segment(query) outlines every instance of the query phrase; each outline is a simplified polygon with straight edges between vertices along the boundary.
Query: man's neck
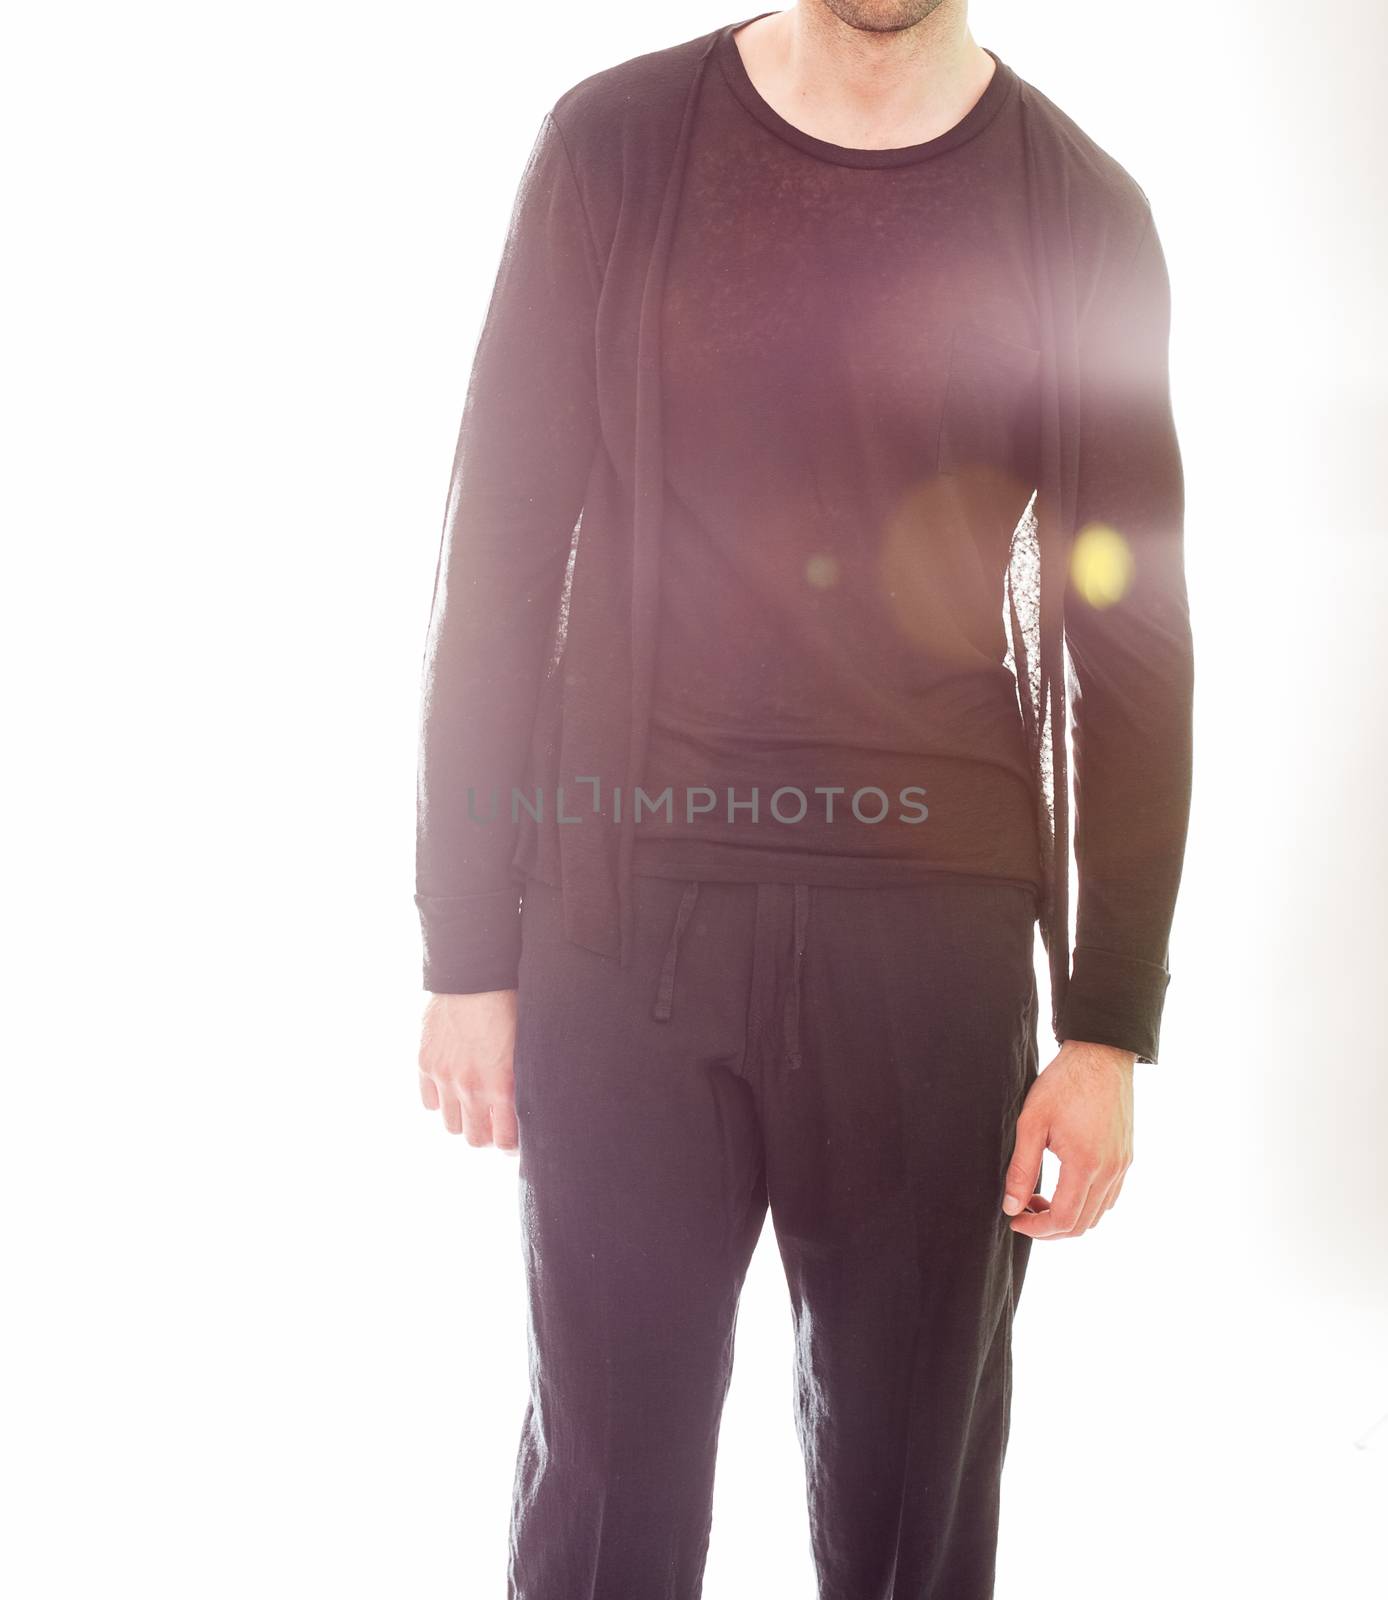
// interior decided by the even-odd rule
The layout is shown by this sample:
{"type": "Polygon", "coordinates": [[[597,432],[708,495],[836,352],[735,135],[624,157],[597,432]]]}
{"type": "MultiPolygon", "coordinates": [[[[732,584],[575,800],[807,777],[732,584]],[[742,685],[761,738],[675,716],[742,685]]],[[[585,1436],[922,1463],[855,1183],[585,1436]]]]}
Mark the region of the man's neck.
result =
{"type": "Polygon", "coordinates": [[[800,0],[788,9],[761,17],[738,30],[734,38],[751,81],[765,100],[792,125],[813,136],[846,147],[881,149],[917,144],[939,136],[958,123],[981,96],[995,69],[992,59],[971,37],[964,0],[945,0],[914,26],[891,29],[858,28],[845,22],[822,0],[800,0]]]}

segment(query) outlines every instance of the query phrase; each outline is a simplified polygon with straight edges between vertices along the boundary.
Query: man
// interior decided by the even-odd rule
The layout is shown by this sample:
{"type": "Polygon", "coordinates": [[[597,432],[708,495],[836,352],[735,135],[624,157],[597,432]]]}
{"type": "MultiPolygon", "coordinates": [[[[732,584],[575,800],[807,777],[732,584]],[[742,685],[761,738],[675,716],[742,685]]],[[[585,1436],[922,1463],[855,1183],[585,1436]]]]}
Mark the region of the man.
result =
{"type": "Polygon", "coordinates": [[[523,177],[476,357],[456,455],[427,656],[417,895],[426,941],[422,1098],[471,1143],[518,1150],[531,1312],[532,1393],[516,1468],[509,1592],[526,1600],[697,1596],[707,1548],[716,1444],[743,1275],[769,1209],[792,1295],[801,1434],[821,1599],[981,1600],[993,1592],[1000,1477],[1011,1409],[1011,1324],[1033,1240],[1080,1237],[1116,1202],[1131,1155],[1133,1063],[1155,1060],[1189,799],[1192,655],[1182,560],[1183,481],[1166,380],[1170,285],[1146,195],[1120,165],[968,31],[965,0],[802,0],[585,78],[547,113],[523,177]],[[1056,1057],[1038,1073],[1033,944],[1038,917],[1050,957],[1056,1057]],[[1069,948],[1067,727],[1075,750],[1077,928],[1069,948]],[[1037,1193],[1045,1147],[1061,1161],[1054,1197],[1037,1193]]]}

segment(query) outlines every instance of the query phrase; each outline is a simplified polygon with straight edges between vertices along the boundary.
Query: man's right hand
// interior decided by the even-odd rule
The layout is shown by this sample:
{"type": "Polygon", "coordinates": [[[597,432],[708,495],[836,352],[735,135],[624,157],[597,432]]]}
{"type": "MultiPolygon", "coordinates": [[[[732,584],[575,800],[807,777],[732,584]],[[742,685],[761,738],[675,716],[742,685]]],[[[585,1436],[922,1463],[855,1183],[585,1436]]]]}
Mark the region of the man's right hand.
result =
{"type": "Polygon", "coordinates": [[[513,1060],[518,993],[515,989],[471,994],[430,995],[425,1008],[419,1062],[421,1095],[425,1109],[441,1111],[448,1132],[465,1135],[470,1146],[494,1146],[512,1153],[519,1147],[514,1101],[513,1060]]]}

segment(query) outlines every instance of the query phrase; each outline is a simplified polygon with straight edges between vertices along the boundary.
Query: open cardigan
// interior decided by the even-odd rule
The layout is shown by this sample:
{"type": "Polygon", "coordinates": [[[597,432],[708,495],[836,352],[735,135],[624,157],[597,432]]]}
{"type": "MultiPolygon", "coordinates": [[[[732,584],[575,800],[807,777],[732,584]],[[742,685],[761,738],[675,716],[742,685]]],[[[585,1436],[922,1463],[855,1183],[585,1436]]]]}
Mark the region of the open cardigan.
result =
{"type": "MultiPolygon", "coordinates": [[[[634,792],[641,781],[656,658],[662,505],[660,301],[694,111],[718,30],[599,71],[568,89],[545,115],[518,189],[500,265],[477,347],[454,462],[426,651],[416,894],[424,932],[426,989],[455,993],[515,987],[520,965],[520,892],[526,873],[561,885],[566,936],[624,964],[632,954],[634,792]]],[[[1040,471],[1032,503],[1014,535],[1003,605],[1032,768],[1044,885],[1040,925],[1049,963],[1055,1036],[1116,1045],[1155,1061],[1189,810],[1193,658],[1182,554],[1184,487],[1167,379],[1170,283],[1147,197],[1135,180],[1041,92],[1018,79],[1026,136],[1027,208],[1040,346],[1040,471]],[[1076,917],[1071,929],[1070,743],[1074,754],[1076,917]]]]}

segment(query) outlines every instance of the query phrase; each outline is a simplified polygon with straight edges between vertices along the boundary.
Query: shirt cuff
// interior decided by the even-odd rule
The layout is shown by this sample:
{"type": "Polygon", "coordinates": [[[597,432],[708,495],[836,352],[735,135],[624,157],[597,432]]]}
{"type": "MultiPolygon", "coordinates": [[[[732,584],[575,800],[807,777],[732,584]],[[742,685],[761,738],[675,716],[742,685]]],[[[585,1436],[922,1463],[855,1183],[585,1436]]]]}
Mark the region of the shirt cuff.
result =
{"type": "Polygon", "coordinates": [[[423,988],[434,994],[462,994],[518,988],[521,943],[520,886],[512,889],[471,895],[446,897],[414,895],[420,916],[424,950],[423,988]]]}
{"type": "Polygon", "coordinates": [[[1072,971],[1062,1011],[1059,1041],[1072,1040],[1108,1045],[1135,1052],[1138,1061],[1156,1063],[1163,1006],[1170,975],[1164,966],[1081,946],[1073,952],[1072,971]]]}

